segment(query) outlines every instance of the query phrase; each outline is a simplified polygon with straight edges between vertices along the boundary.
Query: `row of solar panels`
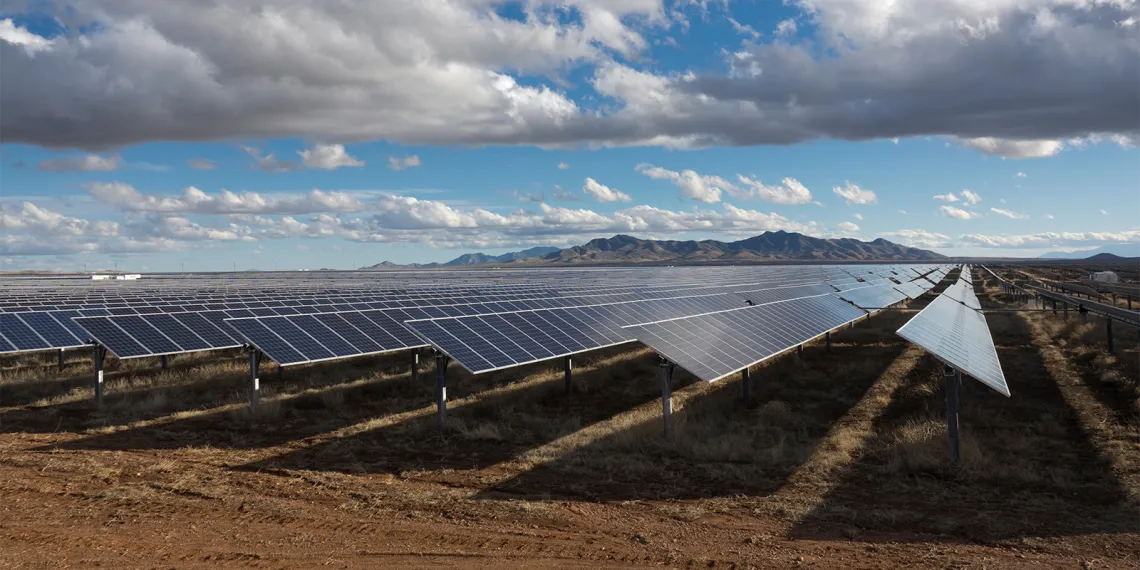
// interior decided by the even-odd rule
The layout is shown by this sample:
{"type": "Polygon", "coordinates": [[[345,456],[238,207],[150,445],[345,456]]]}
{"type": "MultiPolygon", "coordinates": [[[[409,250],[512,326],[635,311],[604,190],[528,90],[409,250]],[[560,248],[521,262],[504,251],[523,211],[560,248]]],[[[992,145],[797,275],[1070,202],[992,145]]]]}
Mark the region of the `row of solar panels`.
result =
{"type": "MultiPolygon", "coordinates": [[[[148,307],[121,307],[108,309],[90,309],[62,311],[14,313],[3,318],[0,334],[0,352],[12,352],[83,346],[88,335],[72,322],[71,318],[82,317],[118,315],[152,315],[160,312],[162,308],[148,307]]],[[[197,319],[181,316],[182,312],[199,313],[217,326],[223,318],[304,314],[351,310],[368,310],[389,307],[389,303],[359,303],[328,305],[311,305],[312,300],[295,300],[287,300],[279,307],[232,308],[225,311],[216,311],[207,306],[167,307],[171,309],[190,309],[190,311],[174,312],[174,321],[165,318],[121,319],[123,323],[129,322],[142,328],[138,335],[146,337],[150,331],[143,324],[171,323],[197,319]]],[[[397,314],[396,318],[422,318],[493,311],[528,309],[538,307],[559,306],[560,302],[546,298],[534,301],[538,305],[514,306],[478,306],[466,310],[462,307],[473,299],[452,298],[448,299],[427,299],[398,304],[437,304],[444,303],[458,308],[447,312],[434,312],[428,307],[426,315],[415,313],[409,315],[397,314]]],[[[232,347],[236,341],[223,326],[222,334],[232,337],[222,341],[217,334],[204,334],[208,343],[192,342],[193,336],[186,336],[185,332],[176,327],[169,335],[187,339],[185,351],[232,347]]],[[[135,348],[124,350],[124,354],[140,355],[163,354],[172,347],[160,342],[163,350],[141,353],[135,348]]],[[[632,287],[608,288],[607,291],[631,291],[630,298],[636,298],[640,295],[653,295],[653,292],[636,292],[632,287]]],[[[548,297],[555,292],[543,289],[536,294],[548,297]]],[[[594,302],[612,302],[619,299],[600,297],[594,302]]],[[[561,305],[581,303],[562,299],[561,305]]],[[[104,329],[111,333],[119,325],[104,329]]]]}
{"type": "MultiPolygon", "coordinates": [[[[74,315],[40,313],[16,315],[17,322],[6,324],[4,332],[12,331],[17,340],[1,349],[30,350],[81,345],[79,338],[92,337],[121,358],[157,355],[235,347],[252,340],[265,325],[258,325],[249,312],[226,311],[167,315],[124,316],[76,319],[87,331],[78,330],[67,324],[74,315]],[[234,318],[252,321],[245,326],[249,335],[233,334],[234,318]],[[26,321],[35,321],[43,330],[37,333],[26,321]]],[[[282,329],[269,331],[273,336],[260,335],[253,344],[283,364],[309,362],[396,350],[425,344],[403,326],[401,321],[459,316],[474,313],[531,311],[560,305],[559,301],[546,299],[520,304],[485,304],[478,307],[460,306],[437,312],[416,310],[400,311],[351,310],[364,316],[301,315],[284,319],[265,320],[282,329]]],[[[600,346],[596,337],[585,342],[563,339],[560,347],[575,352],[600,346]]],[[[629,302],[629,300],[601,297],[592,301],[610,303],[629,302]]],[[[497,366],[517,364],[506,362],[492,358],[497,366]]],[[[536,350],[540,360],[550,351],[536,350]]],[[[639,318],[653,318],[652,313],[639,318]]]]}
{"type": "Polygon", "coordinates": [[[972,275],[968,267],[963,267],[962,276],[918,314],[896,332],[908,341],[918,345],[937,358],[966,375],[974,378],[1006,396],[1010,394],[986,320],[970,280],[972,275]]]}
{"type": "MultiPolygon", "coordinates": [[[[256,290],[236,295],[228,291],[221,295],[169,295],[161,290],[148,291],[131,296],[61,297],[45,293],[34,295],[0,295],[0,311],[26,310],[30,309],[41,310],[80,309],[161,305],[210,305],[205,310],[219,310],[263,306],[256,303],[286,299],[315,298],[327,303],[364,296],[370,300],[407,297],[433,297],[445,294],[493,294],[500,292],[508,294],[522,290],[535,290],[534,284],[495,284],[466,290],[442,287],[410,289],[371,288],[362,290],[356,289],[314,291],[286,289],[270,294],[256,290]]],[[[581,280],[580,275],[567,275],[565,279],[545,279],[539,281],[549,287],[566,288],[568,283],[578,284],[581,280]]],[[[862,272],[842,269],[828,269],[819,272],[827,278],[854,275],[862,272]]],[[[930,266],[909,266],[891,270],[898,274],[920,274],[930,270],[930,266]]],[[[623,275],[621,279],[612,280],[628,285],[630,281],[623,275]]],[[[779,275],[779,272],[765,271],[765,273],[779,275]]],[[[700,279],[709,279],[707,274],[700,279]]],[[[599,284],[587,285],[596,288],[599,284]]]]}

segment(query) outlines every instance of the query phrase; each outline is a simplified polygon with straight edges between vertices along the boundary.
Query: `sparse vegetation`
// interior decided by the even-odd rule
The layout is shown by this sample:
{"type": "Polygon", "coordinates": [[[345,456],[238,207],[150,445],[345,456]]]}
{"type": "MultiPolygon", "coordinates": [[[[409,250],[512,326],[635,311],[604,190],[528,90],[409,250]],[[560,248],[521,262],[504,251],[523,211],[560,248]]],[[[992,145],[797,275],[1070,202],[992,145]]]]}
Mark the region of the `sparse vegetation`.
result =
{"type": "MultiPolygon", "coordinates": [[[[577,358],[573,395],[563,394],[561,368],[546,364],[474,377],[451,367],[449,425],[440,430],[432,403],[431,364],[422,367],[420,384],[411,384],[405,354],[287,370],[281,379],[267,366],[261,411],[251,415],[244,401],[245,361],[238,353],[181,356],[164,372],[155,361],[111,362],[105,410],[92,411],[86,354],[71,354],[64,369],[31,354],[5,360],[0,367],[0,508],[5,509],[0,553],[47,543],[70,560],[131,566],[263,559],[278,565],[312,566],[342,555],[354,565],[417,565],[425,553],[481,555],[490,567],[543,559],[550,565],[592,564],[685,566],[711,563],[787,567],[809,560],[881,560],[925,566],[945,566],[923,558],[931,548],[985,560],[990,567],[1059,566],[1094,557],[1106,568],[1133,565],[1140,546],[1140,424],[1137,331],[1117,327],[1117,353],[1107,354],[1102,322],[1066,321],[1049,313],[990,313],[988,320],[1014,395],[1008,399],[968,381],[962,411],[962,464],[947,462],[940,363],[892,334],[909,315],[892,311],[834,335],[830,354],[821,344],[808,346],[803,358],[788,354],[753,369],[752,402],[742,403],[739,381],[702,384],[678,369],[675,379],[676,437],[662,438],[656,360],[648,350],[631,345],[577,358]],[[89,529],[101,529],[102,550],[92,550],[89,529]],[[962,542],[1004,547],[981,551],[962,542]]],[[[979,295],[989,307],[1014,308],[1016,303],[979,278],[979,295]]]]}

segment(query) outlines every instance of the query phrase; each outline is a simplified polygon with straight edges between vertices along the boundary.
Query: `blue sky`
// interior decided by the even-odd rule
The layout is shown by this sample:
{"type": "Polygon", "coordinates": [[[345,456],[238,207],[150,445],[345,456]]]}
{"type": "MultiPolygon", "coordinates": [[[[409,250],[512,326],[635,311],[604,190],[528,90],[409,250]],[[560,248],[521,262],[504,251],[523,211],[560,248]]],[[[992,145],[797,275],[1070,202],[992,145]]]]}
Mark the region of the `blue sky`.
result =
{"type": "Polygon", "coordinates": [[[190,270],[347,268],[389,260],[401,263],[443,261],[472,250],[496,253],[540,245],[568,246],[619,233],[655,238],[735,240],[778,228],[826,237],[884,238],[953,255],[1033,256],[1052,251],[1121,247],[1140,242],[1140,82],[1136,2],[1109,5],[1077,1],[925,3],[823,0],[726,2],[640,0],[509,3],[325,3],[285,0],[246,10],[247,3],[209,8],[109,0],[78,4],[32,3],[37,12],[0,12],[0,112],[0,206],[3,210],[2,269],[77,269],[190,270]]]}

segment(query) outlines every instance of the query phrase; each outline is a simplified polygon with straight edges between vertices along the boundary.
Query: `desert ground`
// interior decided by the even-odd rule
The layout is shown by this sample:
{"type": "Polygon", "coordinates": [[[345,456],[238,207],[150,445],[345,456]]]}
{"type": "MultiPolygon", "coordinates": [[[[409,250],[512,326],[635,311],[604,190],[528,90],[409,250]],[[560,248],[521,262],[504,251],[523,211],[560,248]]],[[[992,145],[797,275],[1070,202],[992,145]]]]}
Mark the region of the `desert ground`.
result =
{"type": "MultiPolygon", "coordinates": [[[[247,358],[240,352],[184,355],[163,371],[155,360],[110,361],[105,407],[92,407],[91,354],[71,351],[61,371],[52,355],[27,355],[0,361],[0,568],[307,568],[452,567],[475,568],[1140,568],[1140,340],[1135,329],[1116,326],[1116,353],[1107,353],[1103,319],[1008,310],[989,312],[987,317],[1012,394],[1009,399],[969,379],[964,384],[961,464],[948,462],[941,363],[893,333],[914,313],[887,310],[834,335],[830,352],[821,342],[754,367],[752,400],[744,403],[737,378],[706,385],[678,369],[674,379],[675,435],[663,438],[657,357],[636,343],[575,358],[574,393],[564,394],[560,362],[471,377],[454,364],[448,371],[450,404],[447,428],[437,425],[431,359],[424,357],[419,382],[411,381],[408,353],[287,369],[279,379],[272,364],[262,369],[263,405],[255,414],[246,405],[247,358]]],[[[986,309],[1021,309],[1025,306],[977,270],[976,287],[986,309]]],[[[918,310],[934,297],[928,294],[906,306],[918,310]]]]}

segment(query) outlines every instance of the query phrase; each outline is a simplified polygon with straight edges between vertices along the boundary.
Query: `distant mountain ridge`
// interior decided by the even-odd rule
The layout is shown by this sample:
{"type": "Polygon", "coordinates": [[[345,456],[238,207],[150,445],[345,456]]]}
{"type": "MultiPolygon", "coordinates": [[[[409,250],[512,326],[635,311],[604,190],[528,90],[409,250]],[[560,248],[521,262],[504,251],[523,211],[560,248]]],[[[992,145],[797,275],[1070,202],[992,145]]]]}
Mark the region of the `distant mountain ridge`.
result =
{"type": "Polygon", "coordinates": [[[868,242],[850,238],[824,239],[792,232],[776,231],[733,242],[724,242],[716,240],[688,241],[666,240],[644,240],[626,235],[595,239],[581,246],[577,246],[527,261],[526,263],[549,263],[670,262],[698,263],[703,262],[743,262],[779,260],[820,261],[911,260],[916,261],[946,259],[942,255],[929,251],[897,244],[881,238],[868,242]]]}
{"type": "Polygon", "coordinates": [[[1044,254],[1038,257],[1040,259],[1088,259],[1101,254],[1110,254],[1118,257],[1129,258],[1140,257],[1140,244],[1134,244],[1124,243],[1104,246],[1088,250],[1069,252],[1052,252],[1044,254]]]}
{"type": "Polygon", "coordinates": [[[696,263],[713,262],[742,263],[764,261],[926,261],[946,259],[942,255],[926,250],[900,245],[881,238],[868,242],[850,238],[818,238],[792,232],[776,231],[733,242],[713,240],[645,240],[626,235],[594,239],[585,244],[564,249],[538,248],[495,256],[480,253],[466,254],[444,264],[398,266],[387,261],[365,269],[408,267],[434,267],[479,265],[491,263],[519,266],[613,263],[696,263]]]}
{"type": "Polygon", "coordinates": [[[362,269],[424,268],[447,267],[454,266],[475,265],[495,263],[504,263],[538,257],[560,251],[560,248],[548,246],[539,246],[516,252],[511,252],[493,256],[482,253],[472,253],[464,254],[454,259],[444,263],[435,262],[426,264],[415,264],[401,265],[386,261],[362,269]]]}

